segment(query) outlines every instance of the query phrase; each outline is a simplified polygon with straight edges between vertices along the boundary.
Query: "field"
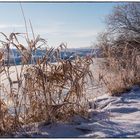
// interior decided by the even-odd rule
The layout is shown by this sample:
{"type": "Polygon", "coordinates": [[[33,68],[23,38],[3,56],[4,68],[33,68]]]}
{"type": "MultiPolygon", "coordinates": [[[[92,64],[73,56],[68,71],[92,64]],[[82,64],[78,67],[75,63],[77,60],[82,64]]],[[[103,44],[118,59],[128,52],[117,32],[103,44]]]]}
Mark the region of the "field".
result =
{"type": "MultiPolygon", "coordinates": [[[[139,86],[134,86],[130,91],[125,93],[119,97],[112,97],[107,93],[109,92],[105,86],[100,80],[100,76],[99,65],[103,60],[100,58],[93,58],[93,62],[90,66],[90,69],[93,75],[94,82],[89,80],[85,88],[86,92],[85,92],[83,97],[87,99],[82,101],[88,103],[86,114],[81,114],[78,109],[73,115],[70,115],[68,121],[66,118],[62,118],[59,120],[48,123],[46,120],[38,121],[33,121],[18,127],[18,132],[17,130],[11,134],[6,135],[3,137],[52,137],[57,137],[61,138],[66,137],[66,138],[71,137],[90,137],[94,138],[115,137],[132,137],[136,136],[139,137],[140,135],[138,123],[139,123],[139,94],[140,90],[139,86]],[[93,70],[94,67],[94,72],[93,70]],[[96,72],[95,70],[96,67],[96,72]]],[[[5,79],[6,75],[2,74],[1,81],[2,85],[5,85],[6,91],[10,90],[9,81],[5,79]]],[[[11,76],[12,81],[16,81],[15,76],[16,78],[15,66],[11,66],[10,69],[11,76]]],[[[17,71],[20,73],[21,69],[20,65],[16,67],[17,71]]],[[[15,83],[13,88],[17,89],[19,84],[15,83]]],[[[8,101],[7,105],[11,106],[13,102],[8,101]]],[[[58,65],[57,63],[52,65],[58,65]]],[[[11,113],[13,113],[12,110],[11,108],[11,113]]],[[[14,104],[13,106],[12,108],[14,108],[14,104]]],[[[19,112],[20,113],[23,111],[19,112]]]]}
{"type": "MultiPolygon", "coordinates": [[[[77,138],[124,138],[131,137],[135,138],[140,137],[140,74],[140,3],[116,3],[109,4],[81,3],[80,5],[77,3],[62,3],[53,4],[43,3],[42,8],[37,10],[41,4],[27,3],[23,4],[30,16],[30,9],[33,17],[33,24],[35,24],[35,30],[41,32],[41,36],[35,33],[30,18],[29,20],[29,26],[21,3],[19,3],[24,25],[20,25],[15,18],[16,12],[11,20],[15,22],[14,25],[0,24],[0,114],[0,137],[25,138],[77,138]],[[115,6],[106,19],[106,28],[102,33],[97,32],[104,27],[99,23],[99,19],[107,13],[106,9],[113,8],[112,4],[115,6]],[[10,31],[14,26],[17,27],[17,32],[10,31]],[[50,37],[51,43],[57,45],[50,45],[47,38],[50,37]],[[71,44],[69,49],[68,44],[71,44]],[[99,8],[92,8],[96,6],[99,8]],[[93,39],[97,36],[96,40],[93,39]],[[91,44],[86,46],[86,44],[91,44]]],[[[6,21],[10,20],[10,16],[3,16],[2,14],[1,21],[6,21]],[[8,20],[2,18],[8,17],[8,20]]],[[[5,7],[0,9],[7,11],[4,3],[5,7]]],[[[9,14],[11,12],[6,12],[5,15],[9,14]]],[[[17,5],[12,4],[16,7],[17,5]]]]}

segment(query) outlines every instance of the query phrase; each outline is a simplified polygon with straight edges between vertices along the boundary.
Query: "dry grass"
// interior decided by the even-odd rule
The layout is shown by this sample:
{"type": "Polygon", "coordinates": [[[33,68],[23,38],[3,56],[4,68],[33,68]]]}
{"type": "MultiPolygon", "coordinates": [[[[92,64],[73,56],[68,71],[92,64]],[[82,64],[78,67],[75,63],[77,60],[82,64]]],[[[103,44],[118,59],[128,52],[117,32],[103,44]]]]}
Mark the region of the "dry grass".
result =
{"type": "Polygon", "coordinates": [[[66,47],[63,43],[56,49],[48,47],[46,41],[38,36],[31,40],[25,37],[27,43],[27,47],[20,43],[19,38],[22,35],[24,38],[24,34],[15,33],[11,33],[9,37],[2,33],[0,33],[4,36],[5,40],[1,40],[1,44],[3,49],[7,51],[7,59],[10,60],[9,53],[12,47],[16,47],[22,56],[22,64],[19,71],[15,64],[14,70],[16,74],[13,81],[11,74],[11,68],[9,60],[7,66],[3,63],[4,52],[0,51],[0,59],[1,69],[0,74],[5,76],[8,81],[9,85],[9,91],[5,85],[0,84],[1,92],[0,99],[0,135],[2,136],[17,130],[21,125],[37,122],[44,121],[47,123],[50,123],[58,121],[69,121],[70,117],[76,114],[87,116],[87,110],[88,106],[85,98],[86,92],[85,87],[87,83],[87,75],[92,79],[92,74],[89,67],[92,62],[91,58],[81,58],[77,57],[74,61],[64,60],[60,59],[60,52],[62,49],[66,49],[66,47]],[[34,60],[32,57],[32,53],[35,53],[37,49],[41,49],[46,48],[45,54],[42,58],[38,59],[35,65],[34,60]],[[56,59],[56,64],[50,63],[50,58],[56,59]],[[12,108],[12,114],[9,106],[9,101],[12,108]]]}
{"type": "Polygon", "coordinates": [[[140,60],[139,47],[136,47],[136,45],[126,41],[126,42],[122,44],[120,43],[118,46],[106,47],[103,51],[106,57],[104,63],[103,61],[101,71],[100,78],[101,76],[100,80],[104,83],[108,90],[111,95],[119,95],[129,90],[133,85],[138,84],[139,86],[140,80],[140,76],[139,72],[140,68],[140,60]]]}

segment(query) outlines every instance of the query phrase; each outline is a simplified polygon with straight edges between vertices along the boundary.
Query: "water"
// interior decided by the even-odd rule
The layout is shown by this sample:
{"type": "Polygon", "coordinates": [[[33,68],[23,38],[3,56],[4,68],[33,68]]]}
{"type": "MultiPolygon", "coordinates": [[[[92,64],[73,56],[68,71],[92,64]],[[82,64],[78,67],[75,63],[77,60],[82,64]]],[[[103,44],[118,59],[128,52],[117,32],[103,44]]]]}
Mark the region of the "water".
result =
{"type": "MultiPolygon", "coordinates": [[[[61,51],[60,54],[60,58],[66,60],[68,59],[71,60],[75,59],[76,56],[84,57],[85,56],[91,55],[91,52],[94,50],[90,49],[70,49],[66,51],[61,51]]],[[[12,64],[20,65],[22,61],[22,57],[21,55],[17,49],[13,49],[11,50],[12,54],[11,52],[10,57],[9,63],[5,58],[5,64],[9,64],[14,65],[12,64]]],[[[32,59],[35,64],[36,62],[39,58],[43,58],[43,56],[45,56],[46,51],[44,50],[38,50],[34,53],[32,53],[32,59]]],[[[49,57],[51,59],[48,61],[52,62],[56,62],[56,61],[53,56],[53,52],[52,52],[49,57]]],[[[31,63],[30,61],[29,63],[31,63]]]]}

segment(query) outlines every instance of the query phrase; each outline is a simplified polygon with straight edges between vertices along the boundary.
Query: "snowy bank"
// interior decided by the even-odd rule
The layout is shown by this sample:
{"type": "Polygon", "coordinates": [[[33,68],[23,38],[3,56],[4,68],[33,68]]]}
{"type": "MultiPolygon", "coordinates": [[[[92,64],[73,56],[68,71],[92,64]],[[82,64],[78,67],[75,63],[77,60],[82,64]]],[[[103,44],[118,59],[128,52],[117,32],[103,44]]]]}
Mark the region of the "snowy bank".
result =
{"type": "Polygon", "coordinates": [[[136,138],[140,137],[140,87],[136,86],[134,86],[131,90],[130,92],[122,94],[120,97],[112,97],[108,95],[104,95],[97,97],[97,98],[93,104],[91,101],[91,107],[89,110],[89,118],[85,119],[81,117],[75,117],[71,123],[63,123],[51,124],[39,123],[33,124],[29,126],[24,126],[20,131],[15,134],[14,133],[14,137],[36,137],[67,138],[71,137],[96,138],[119,138],[132,137],[136,138]]]}

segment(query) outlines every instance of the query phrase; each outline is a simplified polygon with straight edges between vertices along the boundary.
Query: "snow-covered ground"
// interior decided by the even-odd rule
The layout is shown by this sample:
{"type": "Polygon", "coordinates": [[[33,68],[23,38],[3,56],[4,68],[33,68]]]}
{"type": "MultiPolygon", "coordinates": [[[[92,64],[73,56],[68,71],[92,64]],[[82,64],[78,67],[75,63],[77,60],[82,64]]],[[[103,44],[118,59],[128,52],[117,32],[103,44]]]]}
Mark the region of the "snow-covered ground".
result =
{"type": "MultiPolygon", "coordinates": [[[[132,87],[131,91],[125,93],[118,97],[112,97],[107,94],[106,95],[105,89],[102,88],[104,87],[99,87],[98,82],[96,83],[95,81],[94,86],[89,85],[88,90],[89,105],[90,105],[89,114],[89,118],[85,118],[78,116],[74,116],[71,121],[70,123],[62,123],[46,124],[45,122],[37,123],[32,124],[27,126],[23,126],[17,133],[9,137],[41,137],[62,138],[73,138],[71,137],[78,138],[76,137],[85,138],[116,138],[133,137],[135,138],[140,137],[140,87],[136,86],[132,87]]],[[[97,71],[96,72],[93,66],[93,74],[95,71],[95,75],[97,71]]],[[[99,77],[94,77],[97,78],[99,77]]]]}
{"type": "Polygon", "coordinates": [[[51,124],[39,123],[33,124],[29,126],[26,126],[17,133],[16,132],[15,137],[36,137],[67,138],[71,137],[98,138],[116,138],[133,137],[135,138],[140,137],[140,87],[136,86],[134,86],[130,92],[122,94],[122,96],[118,97],[112,97],[108,95],[104,95],[97,97],[96,101],[90,103],[91,105],[91,109],[89,109],[89,118],[85,119],[81,117],[76,116],[74,117],[72,122],[70,123],[63,123],[51,124]]]}

